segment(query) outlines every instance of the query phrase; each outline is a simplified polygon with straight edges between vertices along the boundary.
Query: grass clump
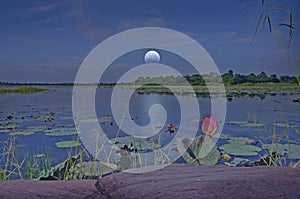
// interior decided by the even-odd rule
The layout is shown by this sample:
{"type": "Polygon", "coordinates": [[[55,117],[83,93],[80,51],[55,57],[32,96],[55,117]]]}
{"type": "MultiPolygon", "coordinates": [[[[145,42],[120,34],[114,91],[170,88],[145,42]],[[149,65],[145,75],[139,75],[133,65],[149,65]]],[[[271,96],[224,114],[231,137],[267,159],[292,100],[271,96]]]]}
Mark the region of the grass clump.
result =
{"type": "Polygon", "coordinates": [[[13,93],[28,94],[40,92],[46,91],[47,89],[39,87],[31,86],[22,86],[18,87],[14,87],[10,88],[6,87],[0,87],[0,94],[8,94],[13,93]]]}

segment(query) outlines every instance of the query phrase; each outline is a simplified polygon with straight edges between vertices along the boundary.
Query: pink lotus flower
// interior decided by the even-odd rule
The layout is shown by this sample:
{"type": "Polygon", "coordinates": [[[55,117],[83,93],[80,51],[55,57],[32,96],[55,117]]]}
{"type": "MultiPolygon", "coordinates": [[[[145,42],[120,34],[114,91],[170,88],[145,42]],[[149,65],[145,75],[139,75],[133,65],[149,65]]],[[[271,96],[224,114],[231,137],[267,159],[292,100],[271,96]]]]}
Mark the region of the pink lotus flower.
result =
{"type": "Polygon", "coordinates": [[[212,136],[213,135],[217,132],[218,126],[217,120],[215,116],[205,116],[204,120],[203,118],[202,126],[202,130],[204,134],[212,136]]]}

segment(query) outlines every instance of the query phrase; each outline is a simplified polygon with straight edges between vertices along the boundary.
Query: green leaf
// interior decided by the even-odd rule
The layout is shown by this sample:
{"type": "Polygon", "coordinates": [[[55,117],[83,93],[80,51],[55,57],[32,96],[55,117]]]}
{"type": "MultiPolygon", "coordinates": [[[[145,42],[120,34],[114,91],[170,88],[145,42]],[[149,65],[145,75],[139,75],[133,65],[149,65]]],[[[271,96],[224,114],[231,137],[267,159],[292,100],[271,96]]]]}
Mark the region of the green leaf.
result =
{"type": "Polygon", "coordinates": [[[252,139],[245,137],[231,137],[230,140],[227,141],[230,143],[237,144],[241,144],[243,145],[248,144],[252,144],[254,141],[252,139]]]}
{"type": "Polygon", "coordinates": [[[230,144],[226,144],[220,147],[220,149],[226,153],[233,155],[240,156],[254,156],[259,154],[257,153],[261,151],[261,148],[258,147],[253,145],[246,145],[235,143],[228,143],[230,144]]]}
{"type": "Polygon", "coordinates": [[[203,165],[216,165],[221,157],[218,147],[209,137],[206,137],[206,147],[205,149],[204,143],[205,137],[201,136],[199,136],[193,139],[186,138],[182,138],[176,141],[177,150],[182,156],[186,161],[189,164],[193,164],[197,163],[203,165]],[[210,151],[206,151],[206,149],[210,149],[210,151]]]}
{"type": "Polygon", "coordinates": [[[112,121],[113,120],[112,116],[106,116],[98,118],[98,121],[101,123],[107,123],[112,121]]]}
{"type": "Polygon", "coordinates": [[[24,131],[17,131],[15,132],[11,132],[10,134],[11,136],[18,135],[25,135],[26,136],[34,134],[36,132],[24,131]]]}
{"type": "Polygon", "coordinates": [[[13,130],[18,128],[18,124],[15,122],[12,122],[8,123],[6,125],[2,125],[0,126],[0,130],[13,130]]]}
{"type": "Polygon", "coordinates": [[[130,136],[126,136],[124,137],[120,137],[111,139],[110,141],[115,145],[120,148],[125,146],[126,145],[129,147],[131,147],[131,149],[139,151],[147,151],[157,149],[161,148],[160,147],[160,145],[146,138],[137,138],[130,136]],[[132,148],[131,146],[132,144],[132,148]]]}
{"type": "Polygon", "coordinates": [[[49,128],[46,126],[29,126],[25,128],[26,131],[41,132],[43,132],[49,128]]]}
{"type": "Polygon", "coordinates": [[[45,135],[50,136],[61,136],[76,135],[77,133],[77,132],[75,128],[53,128],[55,129],[45,130],[46,135],[45,133],[45,135]]]}
{"type": "Polygon", "coordinates": [[[63,142],[58,142],[54,144],[59,148],[67,148],[80,146],[82,144],[78,141],[61,141],[63,142]]]}

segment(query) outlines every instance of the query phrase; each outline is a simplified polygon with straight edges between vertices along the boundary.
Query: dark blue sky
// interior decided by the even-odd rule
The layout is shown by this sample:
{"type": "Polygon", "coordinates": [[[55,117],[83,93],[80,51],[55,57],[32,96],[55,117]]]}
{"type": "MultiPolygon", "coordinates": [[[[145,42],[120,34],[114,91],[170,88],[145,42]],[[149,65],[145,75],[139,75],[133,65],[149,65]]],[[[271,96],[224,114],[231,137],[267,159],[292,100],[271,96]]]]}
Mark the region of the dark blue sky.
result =
{"type": "MultiPolygon", "coordinates": [[[[3,0],[0,6],[0,81],[35,82],[73,82],[77,71],[84,57],[97,45],[108,37],[125,30],[138,27],[155,26],[168,28],[183,32],[199,42],[208,52],[212,57],[222,73],[230,69],[242,73],[259,72],[263,70],[268,74],[275,73],[280,75],[285,74],[294,74],[291,66],[275,33],[271,33],[265,29],[252,45],[248,45],[254,33],[256,24],[261,12],[261,6],[256,6],[239,13],[241,8],[256,0],[245,0],[241,5],[239,0],[222,1],[218,0],[190,0],[184,1],[174,0],[170,1],[156,0],[124,0],[120,1],[100,0],[48,0],[38,1],[28,0],[24,1],[10,0],[3,0]]],[[[291,56],[299,73],[300,56],[299,15],[300,0],[277,0],[276,2],[293,11],[293,19],[296,27],[290,51],[291,56]]],[[[279,23],[280,17],[289,17],[284,13],[270,11],[272,23],[279,23]]],[[[281,36],[286,40],[288,36],[288,28],[279,28],[281,36]]],[[[126,59],[126,64],[131,65],[129,60],[136,58],[132,57],[126,59]]],[[[137,62],[132,60],[132,65],[137,62]]]]}

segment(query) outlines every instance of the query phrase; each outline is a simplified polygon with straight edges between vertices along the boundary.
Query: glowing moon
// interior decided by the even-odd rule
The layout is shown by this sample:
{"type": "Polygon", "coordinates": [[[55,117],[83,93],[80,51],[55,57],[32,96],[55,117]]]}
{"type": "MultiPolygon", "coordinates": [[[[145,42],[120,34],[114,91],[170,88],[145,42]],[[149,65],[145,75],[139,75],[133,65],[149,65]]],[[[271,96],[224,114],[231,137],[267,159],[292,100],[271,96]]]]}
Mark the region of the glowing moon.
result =
{"type": "Polygon", "coordinates": [[[148,51],[145,55],[144,58],[145,63],[159,63],[160,59],[160,56],[158,52],[153,50],[148,51]]]}

